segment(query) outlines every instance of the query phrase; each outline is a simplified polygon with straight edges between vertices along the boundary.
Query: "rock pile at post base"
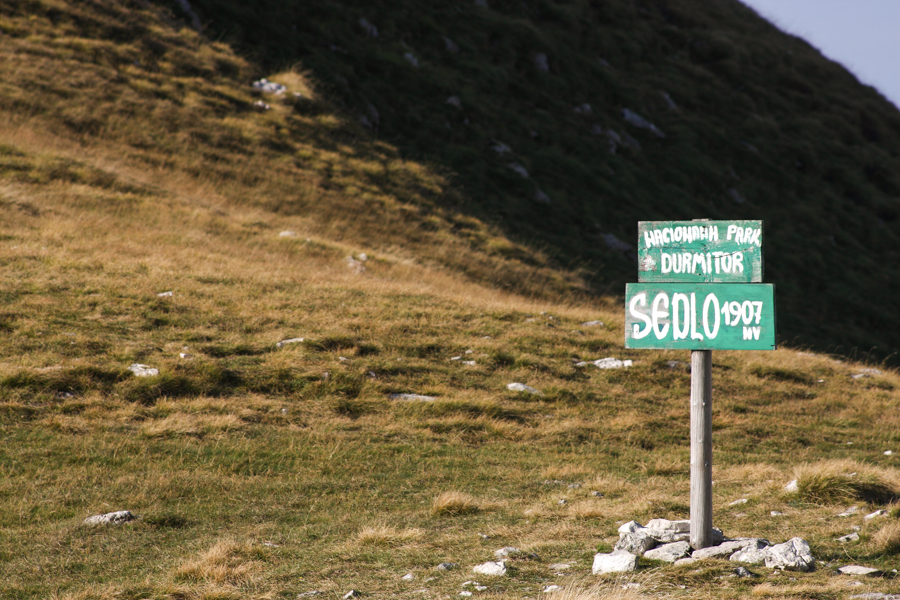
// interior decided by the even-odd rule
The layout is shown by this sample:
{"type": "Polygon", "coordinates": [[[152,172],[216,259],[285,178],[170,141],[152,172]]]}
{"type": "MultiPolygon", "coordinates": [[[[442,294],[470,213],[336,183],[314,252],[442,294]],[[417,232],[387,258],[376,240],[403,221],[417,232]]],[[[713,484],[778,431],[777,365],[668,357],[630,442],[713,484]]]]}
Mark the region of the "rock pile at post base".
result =
{"type": "Polygon", "coordinates": [[[691,552],[689,541],[690,535],[690,520],[672,521],[665,519],[652,519],[646,527],[635,521],[628,522],[619,528],[619,540],[611,553],[599,553],[595,555],[592,572],[596,574],[632,571],[637,568],[638,557],[643,556],[652,559],[675,563],[687,559],[693,561],[714,558],[727,558],[731,561],[748,565],[764,565],[768,568],[798,571],[812,571],[815,562],[808,543],[800,538],[793,538],[781,544],[772,545],[766,540],[755,538],[726,539],[720,530],[713,528],[713,546],[691,552]]]}

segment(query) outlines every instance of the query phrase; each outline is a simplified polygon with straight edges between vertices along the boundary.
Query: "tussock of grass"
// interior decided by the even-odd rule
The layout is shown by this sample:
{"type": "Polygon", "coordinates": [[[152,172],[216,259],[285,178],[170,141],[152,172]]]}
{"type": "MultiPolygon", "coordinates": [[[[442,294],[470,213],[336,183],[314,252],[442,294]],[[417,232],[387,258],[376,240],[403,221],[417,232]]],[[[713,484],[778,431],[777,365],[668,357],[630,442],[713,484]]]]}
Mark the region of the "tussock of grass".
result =
{"type": "Polygon", "coordinates": [[[797,495],[802,500],[813,503],[830,504],[851,501],[862,501],[877,504],[886,504],[896,499],[900,493],[897,486],[899,478],[897,473],[892,473],[848,461],[834,461],[804,465],[794,470],[798,488],[797,495]],[[886,475],[892,479],[886,481],[886,475]]]}
{"type": "Polygon", "coordinates": [[[893,555],[900,554],[900,522],[893,522],[885,525],[872,536],[872,543],[878,552],[893,555]]]}
{"type": "Polygon", "coordinates": [[[178,566],[175,570],[175,577],[186,580],[234,585],[244,585],[252,582],[255,574],[259,572],[261,566],[260,559],[264,553],[258,548],[247,542],[241,542],[231,539],[226,539],[218,542],[195,559],[189,560],[178,566]]]}
{"type": "Polygon", "coordinates": [[[408,528],[401,530],[391,526],[382,524],[365,527],[358,532],[356,540],[359,545],[368,546],[394,546],[423,538],[424,530],[417,528],[408,528]]]}
{"type": "Polygon", "coordinates": [[[479,513],[482,510],[481,505],[475,498],[468,494],[456,491],[448,491],[442,493],[433,500],[431,507],[431,514],[435,516],[456,516],[479,513]]]}

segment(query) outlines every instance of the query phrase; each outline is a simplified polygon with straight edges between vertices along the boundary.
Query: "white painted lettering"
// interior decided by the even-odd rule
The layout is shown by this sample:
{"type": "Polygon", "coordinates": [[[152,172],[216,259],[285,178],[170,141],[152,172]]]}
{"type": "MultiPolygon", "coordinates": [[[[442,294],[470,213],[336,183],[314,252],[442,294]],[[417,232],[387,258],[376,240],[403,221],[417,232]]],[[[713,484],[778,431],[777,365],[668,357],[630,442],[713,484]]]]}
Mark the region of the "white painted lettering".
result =
{"type": "Polygon", "coordinates": [[[660,292],[653,300],[651,316],[653,331],[657,339],[661,340],[666,337],[669,329],[669,324],[664,322],[661,327],[660,319],[667,319],[669,315],[668,311],[669,303],[668,295],[664,292],[660,292]],[[660,305],[664,306],[660,310],[660,305]]]}
{"type": "Polygon", "coordinates": [[[710,233],[709,237],[710,241],[718,241],[719,238],[718,233],[718,226],[714,225],[710,227],[710,233]]]}
{"type": "Polygon", "coordinates": [[[743,256],[742,252],[736,252],[732,254],[733,262],[732,269],[735,274],[742,273],[744,272],[743,263],[743,256]]]}
{"type": "Polygon", "coordinates": [[[633,296],[629,304],[629,311],[632,316],[645,324],[644,330],[640,330],[638,323],[633,324],[633,329],[632,338],[639,339],[646,337],[651,331],[651,320],[644,312],[640,312],[636,310],[638,304],[645,308],[647,304],[645,291],[633,296]]]}
{"type": "Polygon", "coordinates": [[[730,254],[724,254],[721,258],[722,268],[723,273],[731,273],[732,259],[730,254]]]}
{"type": "Polygon", "coordinates": [[[728,226],[727,231],[727,240],[731,240],[733,235],[738,229],[736,225],[732,224],[728,226]]]}
{"type": "Polygon", "coordinates": [[[652,231],[646,230],[644,232],[645,244],[647,248],[651,248],[655,245],[655,241],[652,234],[652,231]]]}
{"type": "Polygon", "coordinates": [[[735,238],[735,242],[741,245],[744,241],[744,229],[742,228],[737,228],[735,238]]]}
{"type": "Polygon", "coordinates": [[[661,253],[661,272],[665,274],[671,272],[672,268],[672,255],[668,253],[661,253]]]}
{"type": "Polygon", "coordinates": [[[692,264],[692,273],[698,273],[698,264],[701,270],[706,274],[706,265],[703,254],[694,254],[692,264]]]}
{"type": "Polygon", "coordinates": [[[760,324],[763,305],[763,301],[753,301],[752,303],[755,308],[755,323],[760,324]]]}
{"type": "Polygon", "coordinates": [[[708,339],[713,339],[716,337],[720,327],[720,317],[719,313],[720,309],[720,305],[717,297],[712,293],[708,294],[704,302],[703,311],[703,324],[704,332],[708,339]],[[709,326],[709,308],[711,304],[715,305],[713,312],[715,318],[714,325],[711,329],[709,326]]]}
{"type": "Polygon", "coordinates": [[[678,293],[674,293],[672,301],[673,333],[674,340],[686,339],[689,332],[690,316],[689,312],[690,306],[689,299],[686,294],[678,293]],[[679,328],[679,316],[683,322],[683,328],[679,328]],[[679,305],[683,306],[682,312],[679,311],[679,305]]]}
{"type": "Polygon", "coordinates": [[[741,317],[744,325],[748,325],[752,322],[754,310],[752,304],[748,299],[742,303],[741,308],[741,317]]]}
{"type": "Polygon", "coordinates": [[[674,229],[673,236],[673,241],[678,242],[682,241],[683,228],[681,227],[677,227],[674,229]]]}
{"type": "Polygon", "coordinates": [[[708,237],[709,227],[701,227],[700,230],[700,239],[708,239],[708,237]]]}
{"type": "Polygon", "coordinates": [[[662,231],[662,235],[664,243],[668,244],[672,242],[671,233],[672,233],[670,228],[664,228],[662,231]]]}
{"type": "Polygon", "coordinates": [[[691,340],[697,340],[701,341],[705,338],[697,331],[697,321],[696,298],[696,294],[692,292],[690,296],[691,308],[691,340]]]}

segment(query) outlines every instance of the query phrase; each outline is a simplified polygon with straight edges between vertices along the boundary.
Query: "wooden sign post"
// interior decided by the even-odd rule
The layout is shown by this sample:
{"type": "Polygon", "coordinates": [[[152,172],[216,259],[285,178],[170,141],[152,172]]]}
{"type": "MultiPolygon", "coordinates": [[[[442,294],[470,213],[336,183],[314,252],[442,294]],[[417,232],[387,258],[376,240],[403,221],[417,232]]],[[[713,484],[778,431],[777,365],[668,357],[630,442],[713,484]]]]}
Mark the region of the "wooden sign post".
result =
{"type": "Polygon", "coordinates": [[[712,546],[712,349],[775,350],[775,330],[774,286],[762,283],[762,221],[718,221],[697,220],[693,221],[640,222],[638,228],[639,283],[626,285],[625,348],[691,349],[691,463],[690,544],[695,549],[712,546]]]}

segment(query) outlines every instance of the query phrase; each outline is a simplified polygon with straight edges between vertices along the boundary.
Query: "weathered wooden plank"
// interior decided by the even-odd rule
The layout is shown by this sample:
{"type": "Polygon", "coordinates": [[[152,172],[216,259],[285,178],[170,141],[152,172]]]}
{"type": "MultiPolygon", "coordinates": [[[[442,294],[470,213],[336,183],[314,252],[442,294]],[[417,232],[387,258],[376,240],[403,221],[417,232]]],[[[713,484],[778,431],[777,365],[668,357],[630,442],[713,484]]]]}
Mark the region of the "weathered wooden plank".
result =
{"type": "Polygon", "coordinates": [[[758,220],[717,221],[704,220],[700,221],[643,221],[638,223],[638,258],[639,282],[673,282],[696,283],[728,282],[737,283],[760,283],[763,277],[763,263],[762,244],[763,222],[758,220]]]}
{"type": "Polygon", "coordinates": [[[716,349],[731,350],[774,350],[776,346],[774,288],[773,284],[740,284],[724,283],[702,284],[670,283],[628,283],[626,289],[625,347],[630,348],[683,349],[698,350],[716,349]]]}

